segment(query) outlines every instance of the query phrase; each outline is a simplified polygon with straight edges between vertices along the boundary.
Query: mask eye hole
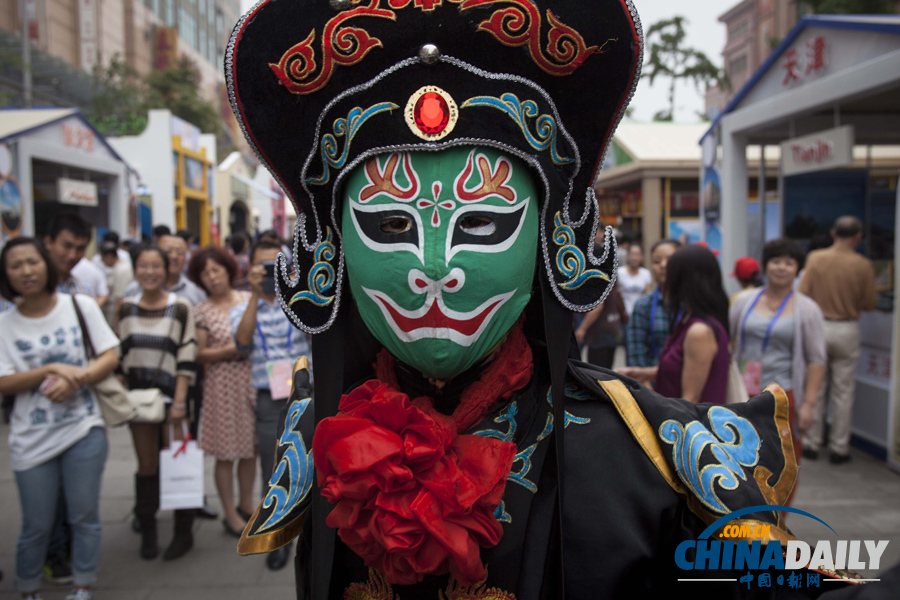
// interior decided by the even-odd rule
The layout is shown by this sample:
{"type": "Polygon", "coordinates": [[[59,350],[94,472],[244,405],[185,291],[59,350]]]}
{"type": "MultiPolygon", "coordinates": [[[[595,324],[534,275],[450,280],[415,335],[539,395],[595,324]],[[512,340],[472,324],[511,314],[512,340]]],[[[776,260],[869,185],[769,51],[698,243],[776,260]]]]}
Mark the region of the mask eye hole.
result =
{"type": "Polygon", "coordinates": [[[380,220],[379,226],[381,231],[384,233],[394,235],[403,233],[407,231],[411,228],[412,224],[410,219],[402,216],[391,216],[380,220]]]}
{"type": "Polygon", "coordinates": [[[497,228],[493,218],[482,215],[469,215],[460,219],[460,229],[464,232],[470,235],[481,236],[489,236],[495,233],[497,228]]]}

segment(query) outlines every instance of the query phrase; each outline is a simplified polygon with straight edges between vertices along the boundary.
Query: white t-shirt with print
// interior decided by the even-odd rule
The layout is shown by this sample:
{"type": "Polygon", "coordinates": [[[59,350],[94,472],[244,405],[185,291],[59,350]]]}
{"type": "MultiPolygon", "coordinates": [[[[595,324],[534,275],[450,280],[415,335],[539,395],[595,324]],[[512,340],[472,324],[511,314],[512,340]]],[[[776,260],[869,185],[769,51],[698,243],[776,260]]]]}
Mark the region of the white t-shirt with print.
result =
{"type": "Polygon", "coordinates": [[[617,279],[617,283],[625,305],[627,313],[630,316],[638,299],[644,294],[647,287],[652,281],[652,276],[649,270],[643,267],[640,267],[637,275],[633,276],[629,273],[627,267],[619,267],[617,279]]]}
{"type": "MultiPolygon", "coordinates": [[[[93,391],[89,386],[83,386],[65,403],[54,403],[40,393],[38,387],[17,394],[11,418],[9,440],[12,469],[16,471],[28,470],[57,456],[86,436],[92,427],[105,426],[93,391]]],[[[70,294],[57,293],[57,304],[46,316],[35,318],[24,317],[17,308],[0,314],[0,331],[5,332],[0,338],[0,377],[28,371],[52,363],[63,363],[81,367],[86,365],[82,334],[70,294]]],[[[77,295],[78,302],[97,355],[119,345],[119,341],[108,325],[99,307],[93,299],[85,295],[77,295]]]]}

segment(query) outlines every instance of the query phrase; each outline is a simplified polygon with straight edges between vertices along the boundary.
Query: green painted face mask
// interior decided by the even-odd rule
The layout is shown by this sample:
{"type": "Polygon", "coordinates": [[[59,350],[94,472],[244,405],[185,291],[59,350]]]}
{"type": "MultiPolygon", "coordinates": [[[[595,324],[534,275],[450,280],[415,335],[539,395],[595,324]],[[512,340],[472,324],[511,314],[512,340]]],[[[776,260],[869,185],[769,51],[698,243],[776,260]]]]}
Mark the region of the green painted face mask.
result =
{"type": "Polygon", "coordinates": [[[530,299],[538,241],[538,192],[524,162],[489,148],[455,148],[442,151],[381,155],[356,168],[348,177],[344,189],[342,236],[349,282],[363,320],[378,340],[398,359],[420,370],[426,376],[446,380],[466,370],[493,348],[514,324],[530,299]]]}

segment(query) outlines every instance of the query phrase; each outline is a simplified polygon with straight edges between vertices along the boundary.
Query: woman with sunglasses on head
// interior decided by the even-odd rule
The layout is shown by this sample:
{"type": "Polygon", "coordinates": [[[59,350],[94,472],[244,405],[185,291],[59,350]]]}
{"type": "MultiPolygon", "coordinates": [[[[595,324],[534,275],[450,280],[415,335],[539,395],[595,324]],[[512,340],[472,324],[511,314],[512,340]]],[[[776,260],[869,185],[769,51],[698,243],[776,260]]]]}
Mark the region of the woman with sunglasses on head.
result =
{"type": "MultiPolygon", "coordinates": [[[[135,251],[134,272],[142,292],[123,301],[119,314],[119,331],[121,339],[121,367],[127,387],[131,390],[159,388],[166,400],[166,418],[163,423],[131,423],[131,430],[138,460],[138,471],[135,477],[136,504],[135,513],[141,527],[141,557],[150,561],[158,555],[156,520],[155,516],[159,506],[159,483],[158,472],[160,444],[167,445],[170,427],[176,436],[187,427],[187,393],[195,375],[194,368],[196,355],[195,326],[190,301],[163,290],[168,271],[168,256],[157,246],[144,246],[135,251]]],[[[163,560],[175,560],[188,552],[193,546],[192,526],[195,510],[175,510],[175,536],[163,555],[163,560]]]]}
{"type": "Polygon", "coordinates": [[[0,393],[15,396],[9,436],[11,462],[19,492],[23,522],[17,546],[16,565],[16,586],[23,598],[37,600],[42,581],[42,570],[55,515],[60,487],[64,493],[73,540],[72,553],[74,588],[65,600],[91,600],[91,588],[97,579],[101,533],[99,502],[102,474],[108,451],[105,427],[91,385],[107,377],[116,368],[118,342],[92,297],[57,293],[57,273],[44,249],[32,238],[17,238],[7,243],[0,254],[0,296],[17,305],[0,316],[0,330],[7,332],[0,340],[0,393]],[[89,336],[97,357],[89,366],[85,352],[85,335],[89,336]]]}

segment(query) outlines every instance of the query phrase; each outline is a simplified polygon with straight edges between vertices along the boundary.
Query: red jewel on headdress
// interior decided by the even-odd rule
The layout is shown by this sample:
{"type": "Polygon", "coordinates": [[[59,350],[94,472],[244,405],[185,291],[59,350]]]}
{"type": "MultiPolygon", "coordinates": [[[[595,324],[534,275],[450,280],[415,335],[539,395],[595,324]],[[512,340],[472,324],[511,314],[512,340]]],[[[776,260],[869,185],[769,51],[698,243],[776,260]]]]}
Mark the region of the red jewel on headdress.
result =
{"type": "Polygon", "coordinates": [[[415,122],[420,131],[427,134],[434,134],[442,132],[446,127],[450,117],[450,111],[447,103],[442,96],[435,92],[427,92],[420,97],[415,104],[413,114],[415,122]]]}

